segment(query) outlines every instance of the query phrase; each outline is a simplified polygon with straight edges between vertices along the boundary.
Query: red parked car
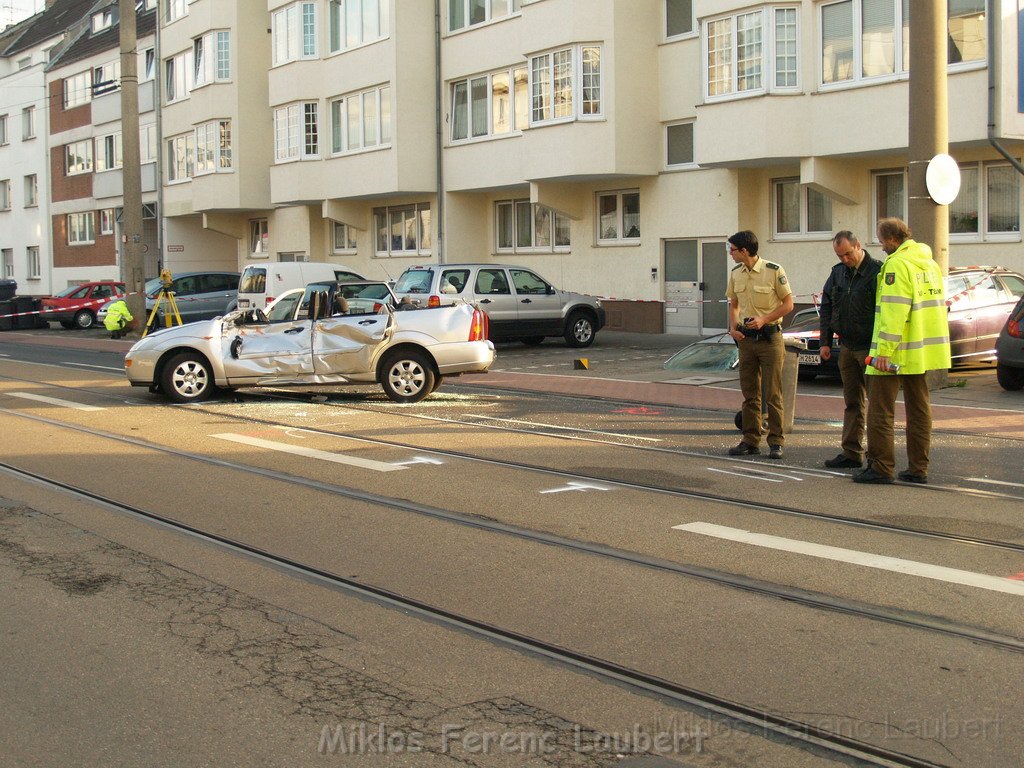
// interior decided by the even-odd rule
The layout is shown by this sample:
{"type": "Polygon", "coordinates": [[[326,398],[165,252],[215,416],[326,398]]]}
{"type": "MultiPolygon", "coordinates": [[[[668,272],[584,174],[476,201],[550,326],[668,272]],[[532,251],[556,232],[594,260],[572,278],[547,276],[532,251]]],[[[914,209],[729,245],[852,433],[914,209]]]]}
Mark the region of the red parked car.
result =
{"type": "Polygon", "coordinates": [[[48,321],[57,321],[66,329],[76,328],[87,329],[95,324],[97,310],[114,297],[124,296],[126,292],[125,283],[110,281],[96,281],[69,287],[53,296],[41,299],[42,318],[48,321]]]}

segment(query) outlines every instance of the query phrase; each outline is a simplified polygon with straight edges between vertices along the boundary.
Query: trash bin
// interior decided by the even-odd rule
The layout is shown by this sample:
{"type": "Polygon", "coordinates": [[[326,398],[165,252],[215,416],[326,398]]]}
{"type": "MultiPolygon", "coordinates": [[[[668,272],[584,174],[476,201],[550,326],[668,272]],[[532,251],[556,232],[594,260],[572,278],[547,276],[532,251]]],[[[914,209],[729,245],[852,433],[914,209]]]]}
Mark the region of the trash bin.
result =
{"type": "Polygon", "coordinates": [[[11,316],[13,312],[11,300],[0,300],[0,331],[12,330],[14,326],[14,320],[17,319],[11,316]]]}
{"type": "Polygon", "coordinates": [[[33,313],[38,310],[37,300],[30,297],[15,297],[11,302],[12,308],[17,315],[14,319],[14,328],[20,330],[32,329],[36,327],[36,319],[37,315],[33,313]]]}
{"type": "Polygon", "coordinates": [[[7,278],[5,279],[0,279],[0,301],[7,301],[12,299],[15,297],[17,290],[17,282],[13,279],[7,278]]]}
{"type": "MultiPolygon", "coordinates": [[[[801,351],[805,351],[806,346],[803,340],[798,338],[784,338],[785,355],[782,376],[782,389],[784,416],[783,425],[783,433],[788,434],[793,431],[795,416],[795,408],[799,369],[798,356],[801,351]]],[[[767,429],[767,397],[762,389],[762,416],[765,420],[764,428],[767,429]]],[[[742,410],[735,414],[734,421],[736,428],[742,431],[742,410]]]]}

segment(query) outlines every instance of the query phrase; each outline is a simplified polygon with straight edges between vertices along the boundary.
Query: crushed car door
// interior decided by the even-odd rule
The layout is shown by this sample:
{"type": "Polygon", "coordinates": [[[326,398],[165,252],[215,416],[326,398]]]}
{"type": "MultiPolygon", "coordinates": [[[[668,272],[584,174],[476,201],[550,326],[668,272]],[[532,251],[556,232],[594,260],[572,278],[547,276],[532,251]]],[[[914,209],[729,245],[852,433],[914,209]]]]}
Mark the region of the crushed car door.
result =
{"type": "Polygon", "coordinates": [[[320,319],[314,322],[312,331],[313,367],[316,375],[350,375],[371,372],[377,349],[389,341],[394,331],[394,316],[388,308],[381,312],[373,314],[344,314],[320,319]]]}
{"type": "Polygon", "coordinates": [[[223,322],[222,355],[224,371],[230,382],[274,377],[286,379],[313,373],[311,341],[311,319],[281,321],[238,325],[231,322],[223,322]]]}

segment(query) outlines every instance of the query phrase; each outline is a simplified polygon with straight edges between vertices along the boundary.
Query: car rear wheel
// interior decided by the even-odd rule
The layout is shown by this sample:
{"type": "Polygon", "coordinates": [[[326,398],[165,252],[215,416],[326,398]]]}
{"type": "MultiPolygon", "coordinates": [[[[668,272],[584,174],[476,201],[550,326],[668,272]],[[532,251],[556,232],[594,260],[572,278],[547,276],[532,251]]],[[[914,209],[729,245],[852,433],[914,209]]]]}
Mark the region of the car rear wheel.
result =
{"type": "Polygon", "coordinates": [[[58,322],[63,328],[68,329],[72,329],[75,327],[75,323],[72,321],[62,320],[58,322]]]}
{"type": "Polygon", "coordinates": [[[1024,388],[1024,368],[1016,368],[1001,364],[997,364],[996,370],[998,383],[1004,390],[1011,391],[1018,391],[1024,388]]]}
{"type": "Polygon", "coordinates": [[[416,350],[393,352],[384,360],[381,371],[381,385],[388,398],[397,403],[414,403],[420,401],[433,391],[435,384],[435,373],[426,355],[416,350]]]}
{"type": "Polygon", "coordinates": [[[186,352],[173,357],[163,368],[161,374],[161,389],[170,400],[177,403],[201,402],[209,398],[215,389],[212,373],[206,360],[197,353],[186,352]]]}
{"type": "Polygon", "coordinates": [[[568,346],[576,348],[588,347],[593,343],[595,335],[595,331],[593,322],[590,316],[583,312],[574,312],[569,317],[566,326],[564,337],[568,346]]]}
{"type": "Polygon", "coordinates": [[[89,310],[80,310],[74,317],[74,326],[80,329],[90,329],[95,323],[95,317],[89,310]]]}

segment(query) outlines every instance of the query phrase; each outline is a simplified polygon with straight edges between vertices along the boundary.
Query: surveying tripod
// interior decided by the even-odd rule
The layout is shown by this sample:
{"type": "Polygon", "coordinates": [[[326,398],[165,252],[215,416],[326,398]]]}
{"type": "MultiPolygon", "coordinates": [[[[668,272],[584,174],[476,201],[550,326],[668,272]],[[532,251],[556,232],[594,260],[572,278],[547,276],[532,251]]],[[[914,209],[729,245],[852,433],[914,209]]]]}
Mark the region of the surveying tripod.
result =
{"type": "Polygon", "coordinates": [[[172,285],[172,274],[165,269],[160,272],[161,288],[156,297],[156,301],[147,321],[142,336],[144,338],[155,325],[159,309],[162,302],[167,302],[167,307],[164,312],[165,327],[170,327],[173,319],[178,326],[183,324],[173,293],[170,289],[172,285]]]}

